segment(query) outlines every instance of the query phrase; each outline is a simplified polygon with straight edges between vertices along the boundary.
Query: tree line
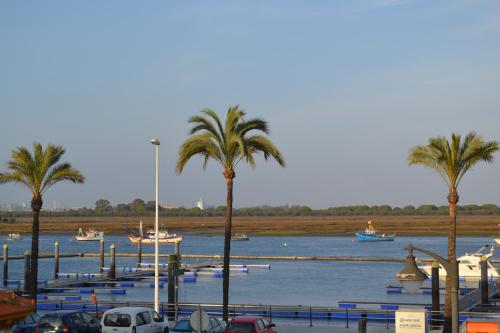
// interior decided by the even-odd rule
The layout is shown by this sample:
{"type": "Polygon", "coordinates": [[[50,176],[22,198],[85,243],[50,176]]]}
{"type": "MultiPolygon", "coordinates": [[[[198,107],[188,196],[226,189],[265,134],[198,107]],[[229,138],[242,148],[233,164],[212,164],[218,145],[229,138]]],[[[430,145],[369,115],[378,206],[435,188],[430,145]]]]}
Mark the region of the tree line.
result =
{"type": "MultiPolygon", "coordinates": [[[[418,216],[433,215],[449,215],[449,209],[447,205],[439,206],[428,204],[418,206],[408,205],[401,207],[386,205],[357,205],[332,207],[325,209],[312,209],[305,205],[282,206],[260,206],[234,209],[232,213],[236,216],[357,216],[368,215],[383,216],[414,215],[418,216]]],[[[153,216],[155,212],[155,201],[145,201],[138,198],[129,203],[119,203],[114,206],[106,199],[97,200],[94,208],[88,208],[70,209],[62,211],[41,211],[42,216],[153,216]]],[[[190,208],[180,207],[167,209],[160,206],[159,211],[161,216],[169,217],[209,217],[226,216],[226,206],[219,206],[202,209],[196,207],[190,208]]],[[[458,211],[464,215],[500,215],[500,206],[494,204],[472,205],[458,205],[458,211]]],[[[5,222],[12,221],[14,217],[30,216],[30,212],[26,211],[0,212],[0,220],[5,222]]]]}

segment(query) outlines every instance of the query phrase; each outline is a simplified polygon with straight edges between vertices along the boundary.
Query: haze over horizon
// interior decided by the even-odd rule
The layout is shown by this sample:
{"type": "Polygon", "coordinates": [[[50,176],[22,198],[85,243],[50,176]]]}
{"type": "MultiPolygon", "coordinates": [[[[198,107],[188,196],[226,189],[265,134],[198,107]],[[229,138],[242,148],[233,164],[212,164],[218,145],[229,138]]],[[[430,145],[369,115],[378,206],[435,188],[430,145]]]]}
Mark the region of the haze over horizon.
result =
{"type": "MultiPolygon", "coordinates": [[[[0,171],[5,171],[10,152],[21,145],[31,148],[33,141],[63,145],[67,151],[63,158],[86,175],[85,185],[59,184],[45,194],[46,209],[56,199],[65,207],[91,207],[102,197],[114,204],[131,202],[135,198],[154,200],[154,147],[148,141],[153,137],[160,139],[160,203],[190,206],[201,197],[215,207],[225,203],[226,189],[221,169],[213,161],[204,172],[201,159],[191,160],[180,177],[174,173],[178,148],[188,135],[188,118],[207,106],[223,117],[229,106],[239,104],[249,118],[262,117],[270,123],[272,140],[285,156],[287,168],[259,159],[255,171],[242,164],[236,169],[234,207],[301,204],[316,208],[356,204],[401,206],[427,204],[446,205],[447,188],[444,182],[430,170],[407,164],[406,157],[411,146],[425,144],[430,137],[475,131],[487,140],[500,140],[500,1],[474,1],[361,0],[357,1],[290,1],[136,2],[132,1],[34,2],[5,1],[0,3],[0,108],[2,123],[0,134],[0,171]]],[[[459,190],[461,204],[500,204],[500,153],[493,164],[481,163],[464,177],[459,190]]],[[[0,203],[30,202],[30,194],[20,185],[4,184],[0,186],[0,203]]]]}

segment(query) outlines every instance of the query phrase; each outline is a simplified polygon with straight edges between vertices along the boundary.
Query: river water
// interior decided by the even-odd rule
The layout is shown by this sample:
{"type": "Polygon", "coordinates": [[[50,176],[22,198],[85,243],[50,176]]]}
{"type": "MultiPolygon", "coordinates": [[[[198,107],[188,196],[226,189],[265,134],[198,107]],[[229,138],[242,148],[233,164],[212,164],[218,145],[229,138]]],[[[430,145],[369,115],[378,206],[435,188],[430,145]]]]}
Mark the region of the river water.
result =
{"type": "MultiPolygon", "coordinates": [[[[339,301],[363,301],[382,303],[410,302],[415,303],[431,303],[431,296],[427,294],[386,294],[387,284],[400,285],[393,277],[402,269],[404,263],[369,262],[305,261],[257,260],[233,260],[231,264],[271,264],[271,269],[250,269],[249,273],[239,273],[231,274],[230,285],[230,303],[249,304],[327,306],[336,306],[339,301]]],[[[416,246],[428,249],[446,257],[447,239],[443,237],[398,237],[392,242],[357,242],[353,237],[251,237],[250,241],[232,241],[231,255],[323,256],[405,258],[406,254],[405,248],[410,241],[416,246]]],[[[208,303],[222,303],[222,278],[214,277],[199,277],[195,283],[181,282],[179,292],[179,302],[208,303]]],[[[72,239],[70,235],[42,235],[40,239],[40,252],[53,252],[55,240],[60,243],[60,253],[86,252],[99,253],[99,242],[78,242],[72,239]]],[[[181,246],[181,253],[192,254],[223,254],[223,236],[185,236],[181,246]]],[[[98,258],[60,258],[60,272],[99,272],[98,258]]],[[[465,237],[457,239],[457,256],[472,252],[487,244],[492,244],[492,237],[465,237]]],[[[153,288],[127,288],[127,295],[98,295],[99,299],[128,300],[153,300],[153,288]]],[[[106,253],[110,244],[115,244],[118,253],[136,253],[136,249],[125,236],[106,236],[106,253]]],[[[5,241],[9,246],[10,255],[20,255],[26,250],[30,249],[31,238],[27,237],[18,241],[5,241]]],[[[51,279],[53,274],[53,259],[40,259],[39,264],[39,279],[51,279]]],[[[23,279],[23,260],[9,262],[9,279],[23,279]]],[[[135,267],[136,258],[117,258],[117,267],[135,267]]],[[[173,245],[160,246],[160,253],[173,253],[173,245]]],[[[160,301],[167,302],[167,287],[160,289],[160,301]]],[[[143,253],[153,253],[155,246],[143,246],[143,253]]],[[[153,258],[145,258],[143,262],[153,262],[153,258]]],[[[493,258],[500,258],[500,254],[495,254],[493,258]]],[[[161,262],[166,262],[167,258],[160,258],[161,262]]],[[[89,295],[82,295],[82,299],[86,299],[89,295]]],[[[209,259],[199,259],[200,263],[209,259]]],[[[106,266],[110,265],[106,257],[106,266]]]]}

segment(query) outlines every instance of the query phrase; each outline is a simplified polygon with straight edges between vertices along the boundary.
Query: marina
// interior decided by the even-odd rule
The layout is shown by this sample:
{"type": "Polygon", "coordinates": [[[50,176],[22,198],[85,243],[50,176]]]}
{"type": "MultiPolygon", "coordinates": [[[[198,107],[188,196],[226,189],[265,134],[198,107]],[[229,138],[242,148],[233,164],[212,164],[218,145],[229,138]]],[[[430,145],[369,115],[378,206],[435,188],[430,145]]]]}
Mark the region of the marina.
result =
{"type": "MultiPolygon", "coordinates": [[[[402,267],[405,253],[403,249],[410,240],[441,253],[446,252],[446,237],[399,237],[392,243],[359,243],[348,237],[252,237],[249,241],[232,245],[234,258],[241,256],[255,259],[232,259],[232,265],[246,265],[248,272],[232,271],[235,277],[231,279],[231,300],[235,303],[254,303],[291,305],[331,306],[344,299],[370,301],[382,303],[400,302],[421,303],[431,303],[428,295],[403,293],[396,295],[386,293],[386,286],[390,284],[400,285],[393,277],[402,267]],[[320,260],[326,258],[340,258],[343,260],[320,260]],[[307,283],[301,282],[305,271],[307,283]],[[308,258],[311,260],[293,260],[292,258],[308,258]],[[283,259],[268,259],[276,256],[283,259]],[[286,294],[286,300],[279,296],[286,294]],[[370,274],[370,279],[366,279],[366,274],[370,274]],[[270,284],[274,288],[266,288],[270,284]]],[[[138,266],[137,248],[122,236],[108,236],[105,243],[106,253],[103,273],[99,272],[99,244],[95,242],[76,242],[67,235],[43,235],[41,239],[41,252],[46,253],[46,259],[41,259],[39,280],[54,280],[53,253],[55,240],[60,244],[60,279],[89,279],[105,274],[109,266],[108,249],[111,244],[116,244],[116,271],[129,275],[142,271],[146,272],[152,268],[152,263],[145,259],[152,257],[151,249],[145,247],[138,266]],[[92,257],[83,255],[71,253],[92,253],[92,257]],[[120,253],[127,254],[121,258],[120,253]]],[[[223,239],[219,236],[185,236],[180,249],[184,264],[220,264],[223,239]],[[211,258],[199,258],[197,253],[204,253],[211,258]]],[[[220,303],[220,273],[216,271],[197,272],[196,282],[180,279],[179,296],[181,302],[220,303]]],[[[486,237],[465,237],[458,240],[458,253],[472,252],[492,240],[486,237]]],[[[9,267],[9,280],[23,280],[23,260],[11,260],[9,267]]],[[[22,258],[22,253],[31,246],[28,238],[9,248],[9,258],[22,258]]],[[[148,287],[143,290],[127,290],[126,298],[149,300],[153,297],[148,287]]],[[[160,268],[165,269],[168,255],[174,252],[174,245],[165,245],[160,248],[161,255],[160,268]]],[[[103,295],[104,300],[121,300],[122,295],[103,295]]],[[[166,302],[166,294],[162,293],[159,298],[166,302]]],[[[495,253],[492,258],[494,263],[497,258],[495,253]]],[[[422,260],[430,260],[423,255],[422,260]]],[[[232,266],[236,269],[244,266],[232,266]]]]}

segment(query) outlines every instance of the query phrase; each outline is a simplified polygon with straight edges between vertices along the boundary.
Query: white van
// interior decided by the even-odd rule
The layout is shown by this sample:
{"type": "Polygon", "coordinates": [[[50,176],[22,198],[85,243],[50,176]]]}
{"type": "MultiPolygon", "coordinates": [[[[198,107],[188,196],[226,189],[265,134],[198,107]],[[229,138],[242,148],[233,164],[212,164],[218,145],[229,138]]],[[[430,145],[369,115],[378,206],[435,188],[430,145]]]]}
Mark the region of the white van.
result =
{"type": "Polygon", "coordinates": [[[168,323],[162,316],[152,309],[144,307],[123,307],[107,310],[103,315],[101,321],[102,333],[169,333],[168,323]]]}

